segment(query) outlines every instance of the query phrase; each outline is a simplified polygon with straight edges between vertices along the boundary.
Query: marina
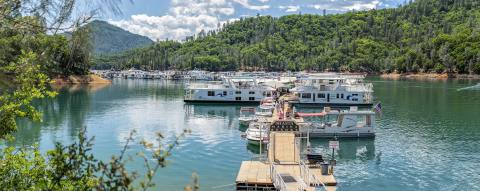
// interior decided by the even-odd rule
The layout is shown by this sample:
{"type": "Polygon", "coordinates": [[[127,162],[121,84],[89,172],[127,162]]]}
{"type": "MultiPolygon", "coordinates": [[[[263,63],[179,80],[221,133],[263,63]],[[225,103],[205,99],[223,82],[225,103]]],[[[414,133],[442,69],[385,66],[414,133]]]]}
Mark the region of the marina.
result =
{"type": "MultiPolygon", "coordinates": [[[[287,104],[280,104],[271,112],[276,115],[269,115],[271,124],[261,123],[251,123],[247,131],[247,139],[260,144],[260,155],[263,142],[267,140],[268,147],[266,160],[254,161],[243,161],[240,167],[236,180],[236,190],[242,191],[245,190],[269,190],[292,191],[305,191],[321,189],[328,190],[336,190],[337,183],[333,175],[333,160],[326,164],[321,154],[306,154],[307,160],[302,160],[301,150],[301,135],[299,126],[296,122],[302,122],[286,112],[282,112],[282,110],[288,111],[290,106],[287,104]],[[316,160],[312,157],[307,156],[316,156],[316,160]],[[258,132],[252,133],[253,130],[258,132]],[[262,135],[268,134],[267,137],[262,135]]],[[[309,140],[307,136],[307,145],[310,145],[309,140]]],[[[280,98],[281,102],[284,99],[280,98]]]]}
{"type": "MultiPolygon", "coordinates": [[[[245,105],[208,103],[187,103],[183,102],[185,82],[176,80],[152,80],[115,78],[111,85],[102,88],[74,87],[61,90],[56,98],[41,101],[38,106],[44,113],[42,123],[19,121],[20,127],[11,146],[33,146],[38,142],[41,152],[54,148],[54,141],[74,142],[81,127],[87,127],[88,137],[95,137],[94,145],[92,152],[104,160],[109,160],[111,156],[121,150],[130,131],[135,129],[139,136],[151,141],[155,140],[152,132],[162,132],[167,140],[171,140],[186,127],[192,129],[192,134],[180,140],[180,147],[174,150],[166,168],[161,169],[153,180],[165,190],[182,190],[184,186],[190,184],[192,171],[198,174],[201,190],[235,190],[237,177],[244,161],[254,162],[267,161],[265,156],[268,149],[264,143],[260,156],[259,145],[248,144],[248,140],[241,135],[245,133],[239,123],[240,109],[245,105]],[[49,107],[50,103],[57,107],[49,107]]],[[[382,115],[375,117],[375,139],[367,138],[339,139],[340,149],[335,151],[336,166],[334,172],[334,178],[337,183],[336,190],[382,191],[386,189],[393,190],[480,190],[476,182],[480,181],[478,160],[480,133],[479,129],[480,123],[477,119],[480,91],[457,91],[457,89],[476,85],[479,81],[422,81],[404,80],[392,81],[368,76],[365,81],[374,85],[375,99],[381,101],[384,109],[382,115]],[[455,104],[445,104],[447,101],[455,104]]],[[[324,160],[332,158],[328,138],[311,138],[310,145],[311,151],[322,155],[324,160]]],[[[294,109],[298,113],[310,114],[323,112],[322,108],[299,107],[294,109]]],[[[305,117],[303,123],[323,124],[322,116],[305,117]]],[[[142,172],[142,164],[128,163],[128,168],[142,172]]],[[[306,153],[299,153],[306,165],[308,159],[306,153]]],[[[126,153],[136,157],[136,149],[126,153]]],[[[337,120],[336,116],[331,116],[332,122],[337,120]]],[[[134,149],[140,146],[133,145],[134,149]]]]}

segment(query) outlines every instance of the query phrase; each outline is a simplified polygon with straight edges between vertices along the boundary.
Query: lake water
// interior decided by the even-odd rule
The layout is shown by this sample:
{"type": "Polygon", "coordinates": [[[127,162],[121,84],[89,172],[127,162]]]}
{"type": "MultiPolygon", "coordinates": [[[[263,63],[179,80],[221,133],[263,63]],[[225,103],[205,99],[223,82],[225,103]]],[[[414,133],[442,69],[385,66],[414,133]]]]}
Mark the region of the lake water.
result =
{"type": "MultiPolygon", "coordinates": [[[[242,132],[238,127],[239,106],[231,105],[206,105],[184,104],[183,99],[183,82],[177,81],[129,80],[114,80],[111,85],[104,87],[79,87],[61,90],[56,98],[41,101],[39,108],[44,114],[42,123],[33,123],[26,121],[19,121],[20,128],[16,134],[16,141],[11,144],[29,146],[38,143],[43,151],[53,148],[54,141],[59,141],[66,144],[76,140],[76,136],[82,127],[87,127],[89,137],[95,136],[94,154],[100,159],[108,160],[111,155],[119,153],[130,131],[136,129],[138,141],[143,138],[150,141],[155,141],[155,132],[162,132],[168,142],[187,127],[193,132],[182,139],[180,146],[175,149],[169,165],[160,170],[155,182],[163,190],[183,190],[184,186],[190,183],[192,172],[197,172],[201,190],[234,190],[233,184],[241,162],[255,158],[258,151],[257,147],[249,147],[241,136],[242,132]]],[[[377,138],[369,140],[340,140],[340,150],[336,156],[338,160],[335,174],[341,190],[480,190],[480,91],[457,91],[457,89],[473,85],[478,82],[472,81],[412,81],[406,80],[388,81],[377,78],[368,78],[374,85],[375,97],[383,103],[383,116],[378,120],[377,138]]],[[[328,140],[311,140],[315,151],[328,152],[328,140]]],[[[140,146],[136,143],[128,153],[134,157],[140,146]]],[[[132,169],[142,169],[142,163],[129,163],[132,169]]]]}

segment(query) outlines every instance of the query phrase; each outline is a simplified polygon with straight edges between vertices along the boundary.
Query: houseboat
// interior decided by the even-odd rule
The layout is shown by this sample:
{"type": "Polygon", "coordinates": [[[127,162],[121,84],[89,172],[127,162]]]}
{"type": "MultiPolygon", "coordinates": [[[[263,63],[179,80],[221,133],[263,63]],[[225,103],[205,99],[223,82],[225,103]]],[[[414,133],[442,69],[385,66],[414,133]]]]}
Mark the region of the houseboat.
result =
{"type": "Polygon", "coordinates": [[[254,77],[224,77],[221,82],[205,83],[192,83],[186,84],[185,91],[184,102],[226,102],[235,103],[233,102],[246,103],[251,102],[258,103],[266,97],[270,97],[275,93],[275,89],[266,85],[258,83],[257,79],[254,77]]]}
{"type": "Polygon", "coordinates": [[[327,106],[372,106],[373,95],[373,85],[370,83],[363,83],[364,75],[352,75],[330,74],[323,74],[321,75],[313,75],[303,78],[299,78],[295,88],[290,89],[290,92],[294,93],[297,99],[295,104],[302,104],[315,105],[315,104],[327,106]]]}

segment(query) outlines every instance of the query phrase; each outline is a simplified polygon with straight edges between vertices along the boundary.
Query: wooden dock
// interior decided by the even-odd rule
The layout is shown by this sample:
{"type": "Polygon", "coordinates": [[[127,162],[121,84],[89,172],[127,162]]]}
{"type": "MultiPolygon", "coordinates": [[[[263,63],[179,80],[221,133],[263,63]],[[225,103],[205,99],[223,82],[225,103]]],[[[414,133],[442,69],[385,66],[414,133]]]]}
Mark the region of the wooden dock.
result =
{"type": "Polygon", "coordinates": [[[324,187],[328,190],[336,190],[336,186],[337,182],[332,174],[326,175],[322,175],[320,168],[309,167],[308,165],[302,164],[300,157],[300,149],[299,145],[296,141],[294,132],[271,132],[270,137],[270,143],[268,149],[268,161],[243,161],[236,179],[237,190],[280,190],[284,191],[313,190],[317,187],[324,187]]]}
{"type": "Polygon", "coordinates": [[[236,180],[236,190],[260,190],[264,191],[269,190],[292,191],[313,191],[320,187],[330,191],[335,191],[337,183],[332,173],[324,175],[321,168],[316,164],[305,164],[301,157],[300,144],[301,142],[297,136],[300,135],[300,128],[299,123],[304,122],[302,117],[294,118],[292,105],[289,102],[290,97],[281,97],[271,117],[264,120],[270,124],[269,144],[268,145],[267,160],[263,161],[243,161],[240,167],[236,180]]]}

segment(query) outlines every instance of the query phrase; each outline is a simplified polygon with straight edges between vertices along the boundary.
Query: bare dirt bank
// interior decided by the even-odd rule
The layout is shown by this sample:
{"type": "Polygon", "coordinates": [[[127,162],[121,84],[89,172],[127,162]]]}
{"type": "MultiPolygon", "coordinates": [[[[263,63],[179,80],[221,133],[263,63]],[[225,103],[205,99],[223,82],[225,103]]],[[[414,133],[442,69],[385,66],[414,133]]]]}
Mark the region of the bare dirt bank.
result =
{"type": "Polygon", "coordinates": [[[60,77],[54,78],[51,82],[51,84],[59,85],[66,84],[109,84],[112,82],[111,81],[100,77],[100,76],[92,74],[88,75],[74,75],[66,77],[60,77]]]}

